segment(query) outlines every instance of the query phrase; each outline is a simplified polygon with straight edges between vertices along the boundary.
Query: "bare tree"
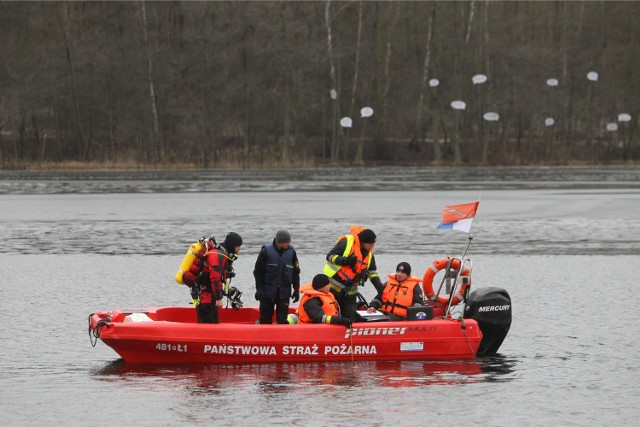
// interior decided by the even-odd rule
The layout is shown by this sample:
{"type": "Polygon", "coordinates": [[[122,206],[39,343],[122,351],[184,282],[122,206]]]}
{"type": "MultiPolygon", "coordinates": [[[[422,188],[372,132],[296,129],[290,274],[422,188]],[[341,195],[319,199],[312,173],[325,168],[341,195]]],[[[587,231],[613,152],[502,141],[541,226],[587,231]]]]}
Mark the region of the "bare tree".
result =
{"type": "MultiPolygon", "coordinates": [[[[332,93],[336,94],[340,94],[340,89],[338,80],[336,74],[336,70],[334,56],[332,29],[331,0],[327,0],[325,7],[325,26],[327,38],[327,56],[329,64],[329,74],[332,93]]],[[[330,156],[332,163],[336,162],[338,159],[340,148],[338,119],[340,116],[340,104],[337,99],[334,99],[332,103],[332,134],[330,156]]]]}
{"type": "Polygon", "coordinates": [[[147,76],[149,88],[149,97],[152,116],[153,130],[153,137],[155,152],[155,160],[160,162],[163,158],[163,147],[159,121],[156,97],[156,92],[153,81],[153,64],[147,29],[148,28],[146,10],[146,2],[142,0],[141,5],[144,40],[147,56],[147,76]]]}
{"type": "Polygon", "coordinates": [[[0,2],[0,128],[0,160],[8,166],[45,161],[71,161],[169,164],[183,162],[206,167],[249,167],[322,163],[326,146],[326,162],[335,165],[366,162],[525,164],[640,160],[638,133],[640,82],[638,2],[496,2],[482,1],[460,2],[326,2],[0,2]],[[345,145],[348,133],[338,125],[343,112],[355,119],[351,154],[345,145]],[[621,113],[629,114],[629,121],[619,122],[617,133],[604,128],[621,113]],[[355,117],[362,106],[372,106],[376,114],[368,120],[355,117]],[[500,113],[499,123],[481,120],[487,109],[500,113]],[[468,103],[465,111],[453,111],[448,105],[458,98],[468,103]],[[471,84],[474,73],[487,74],[488,82],[481,86],[471,84]],[[596,82],[584,77],[592,70],[600,75],[596,82]],[[549,78],[558,78],[558,86],[545,85],[549,78]],[[441,80],[437,87],[428,86],[431,77],[441,80]],[[555,119],[553,126],[545,126],[546,117],[555,119]],[[433,141],[433,150],[422,149],[433,141]],[[376,126],[368,134],[365,126],[376,126]]]}
{"type": "MultiPolygon", "coordinates": [[[[433,47],[433,38],[435,29],[436,3],[433,3],[428,23],[427,38],[425,46],[424,62],[422,68],[422,76],[418,104],[416,110],[416,121],[414,139],[416,142],[420,140],[423,133],[423,127],[422,120],[426,93],[430,70],[430,64],[433,47]]],[[[434,137],[433,142],[436,161],[442,161],[442,153],[437,136],[438,130],[438,114],[436,109],[431,107],[431,115],[434,137]]]]}
{"type": "Polygon", "coordinates": [[[80,107],[78,89],[78,85],[70,44],[67,36],[66,21],[66,4],[60,4],[61,9],[56,15],[63,42],[68,69],[73,102],[73,107],[75,118],[74,122],[76,128],[80,151],[80,159],[86,162],[89,158],[91,146],[91,140],[85,134],[83,127],[83,121],[80,114],[80,107]]]}

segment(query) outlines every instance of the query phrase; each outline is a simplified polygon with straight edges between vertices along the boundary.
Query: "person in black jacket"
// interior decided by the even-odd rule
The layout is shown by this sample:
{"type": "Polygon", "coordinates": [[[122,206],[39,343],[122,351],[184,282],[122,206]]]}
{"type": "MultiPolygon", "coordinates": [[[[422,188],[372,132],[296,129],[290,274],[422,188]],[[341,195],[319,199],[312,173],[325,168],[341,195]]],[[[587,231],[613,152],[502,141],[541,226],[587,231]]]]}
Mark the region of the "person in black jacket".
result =
{"type": "Polygon", "coordinates": [[[424,295],[420,285],[421,279],[411,275],[411,265],[406,262],[401,262],[396,266],[396,275],[389,275],[389,280],[385,283],[383,291],[381,292],[370,302],[368,312],[373,314],[377,309],[389,316],[390,320],[407,320],[407,307],[424,306],[425,304],[424,295]]]}
{"type": "Polygon", "coordinates": [[[377,271],[376,261],[373,252],[376,240],[376,235],[372,230],[357,226],[351,226],[351,233],[340,237],[335,245],[329,252],[326,257],[327,262],[324,268],[324,273],[329,277],[331,290],[339,304],[343,316],[355,321],[359,320],[356,315],[357,307],[357,296],[359,286],[363,286],[366,281],[370,280],[377,292],[381,294],[384,288],[377,271]]]}
{"type": "Polygon", "coordinates": [[[328,277],[324,274],[318,274],[314,277],[311,285],[305,285],[302,287],[303,295],[298,308],[299,321],[302,323],[313,323],[336,324],[347,326],[347,328],[351,328],[353,322],[348,318],[340,316],[340,308],[334,296],[330,291],[330,282],[328,277]]]}
{"type": "Polygon", "coordinates": [[[276,319],[278,324],[289,324],[287,319],[290,297],[294,303],[299,301],[300,274],[299,261],[294,247],[290,245],[291,235],[287,230],[279,230],[271,244],[267,244],[262,247],[255,264],[254,271],[255,284],[256,288],[255,299],[260,302],[260,324],[272,324],[275,305],[276,319]]]}
{"type": "Polygon", "coordinates": [[[230,231],[221,245],[217,246],[212,241],[204,242],[208,249],[199,254],[199,258],[183,276],[184,283],[193,290],[192,296],[199,295],[197,299],[196,310],[199,323],[219,323],[218,309],[223,306],[224,284],[228,279],[234,276],[232,264],[237,257],[242,243],[242,237],[237,233],[230,231]]]}

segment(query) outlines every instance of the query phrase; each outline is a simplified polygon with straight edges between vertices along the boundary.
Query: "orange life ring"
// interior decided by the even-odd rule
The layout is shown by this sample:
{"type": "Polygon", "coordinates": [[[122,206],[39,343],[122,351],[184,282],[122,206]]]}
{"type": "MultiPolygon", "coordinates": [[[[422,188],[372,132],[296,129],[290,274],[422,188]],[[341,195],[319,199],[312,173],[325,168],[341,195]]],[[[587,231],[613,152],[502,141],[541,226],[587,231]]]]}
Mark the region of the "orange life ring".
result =
{"type": "MultiPolygon", "coordinates": [[[[447,263],[451,263],[451,269],[459,271],[461,263],[459,259],[443,258],[436,261],[426,269],[423,279],[423,290],[428,299],[432,300],[435,295],[433,287],[433,279],[438,272],[447,268],[447,263]]],[[[463,283],[458,289],[457,293],[453,296],[451,304],[456,305],[462,301],[467,288],[471,285],[470,272],[469,268],[465,268],[460,275],[460,277],[469,277],[468,283],[463,283]]],[[[448,303],[450,297],[439,295],[437,301],[444,305],[448,303]]]]}

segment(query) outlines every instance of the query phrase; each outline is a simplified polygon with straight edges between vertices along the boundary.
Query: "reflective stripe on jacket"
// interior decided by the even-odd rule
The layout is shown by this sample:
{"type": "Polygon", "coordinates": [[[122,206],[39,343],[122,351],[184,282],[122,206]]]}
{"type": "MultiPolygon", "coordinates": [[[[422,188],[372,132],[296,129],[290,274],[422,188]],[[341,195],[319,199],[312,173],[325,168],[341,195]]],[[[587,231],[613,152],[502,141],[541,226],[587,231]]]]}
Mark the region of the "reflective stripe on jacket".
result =
{"type": "Polygon", "coordinates": [[[325,293],[320,291],[314,290],[312,286],[310,284],[301,286],[300,290],[303,294],[298,309],[299,321],[305,323],[313,323],[313,319],[305,312],[304,305],[309,299],[318,298],[322,301],[322,309],[326,316],[337,316],[339,313],[339,306],[334,296],[331,292],[325,293]]]}
{"type": "Polygon", "coordinates": [[[361,279],[366,280],[366,276],[363,278],[361,273],[369,269],[372,258],[372,250],[363,258],[360,246],[359,238],[357,238],[356,227],[352,227],[352,235],[343,235],[338,240],[346,239],[346,246],[342,256],[347,257],[351,255],[355,255],[357,259],[356,267],[338,265],[328,261],[325,265],[323,271],[329,278],[331,283],[331,288],[338,292],[341,292],[347,289],[349,294],[353,294],[357,293],[357,287],[361,279]]]}

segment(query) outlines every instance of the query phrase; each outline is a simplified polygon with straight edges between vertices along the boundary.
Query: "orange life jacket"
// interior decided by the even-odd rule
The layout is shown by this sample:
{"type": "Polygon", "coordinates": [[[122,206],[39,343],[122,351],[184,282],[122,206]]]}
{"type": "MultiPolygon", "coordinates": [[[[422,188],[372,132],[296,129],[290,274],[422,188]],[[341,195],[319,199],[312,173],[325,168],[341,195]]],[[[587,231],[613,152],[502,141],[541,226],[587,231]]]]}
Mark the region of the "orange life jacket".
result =
{"type": "MultiPolygon", "coordinates": [[[[339,285],[342,284],[358,287],[358,281],[354,281],[358,275],[369,268],[373,251],[369,251],[369,253],[363,258],[358,234],[366,228],[354,225],[350,227],[351,235],[343,235],[336,241],[338,242],[343,239],[347,239],[347,244],[342,256],[347,257],[351,255],[355,255],[357,259],[356,267],[346,266],[340,266],[327,261],[323,272],[331,279],[332,287],[337,291],[345,290],[339,285]]],[[[356,289],[354,293],[358,291],[356,289]]]]}
{"type": "Polygon", "coordinates": [[[337,316],[339,313],[339,306],[334,296],[331,292],[325,293],[320,291],[314,290],[311,284],[301,285],[300,290],[303,294],[298,308],[299,322],[308,323],[313,323],[313,321],[306,312],[303,305],[309,300],[313,298],[320,298],[322,305],[322,309],[326,316],[337,316]]]}
{"type": "Polygon", "coordinates": [[[381,311],[387,314],[393,314],[397,316],[406,317],[407,313],[407,308],[413,304],[414,289],[421,282],[420,278],[413,276],[409,276],[406,280],[401,283],[398,282],[395,275],[388,275],[389,279],[381,296],[382,302],[381,311]]]}

